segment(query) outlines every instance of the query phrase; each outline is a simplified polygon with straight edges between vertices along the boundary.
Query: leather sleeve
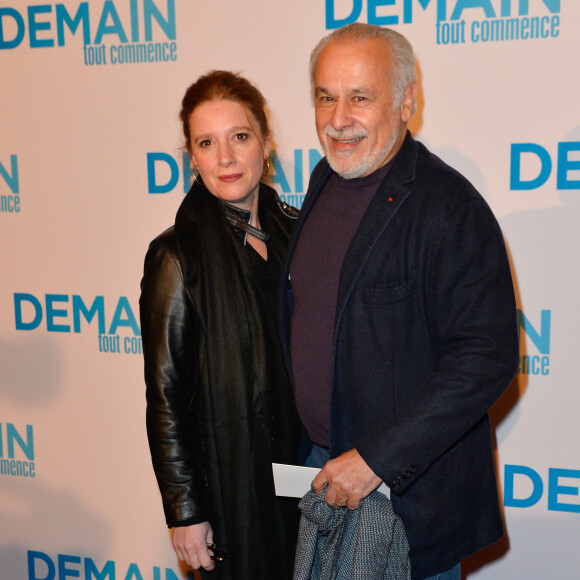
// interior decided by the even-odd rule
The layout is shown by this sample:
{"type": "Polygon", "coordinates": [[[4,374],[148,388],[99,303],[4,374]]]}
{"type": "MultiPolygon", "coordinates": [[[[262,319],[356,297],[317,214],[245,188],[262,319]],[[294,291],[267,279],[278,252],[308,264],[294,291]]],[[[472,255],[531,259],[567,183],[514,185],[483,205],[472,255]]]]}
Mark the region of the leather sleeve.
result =
{"type": "Polygon", "coordinates": [[[195,359],[199,334],[196,315],[184,284],[175,246],[172,228],[153,241],[145,258],[144,275],[141,284],[140,312],[145,371],[147,407],[146,416],[147,432],[154,470],[162,497],[166,521],[170,527],[186,520],[196,523],[208,520],[203,486],[204,478],[191,408],[197,377],[197,363],[195,359]]]}

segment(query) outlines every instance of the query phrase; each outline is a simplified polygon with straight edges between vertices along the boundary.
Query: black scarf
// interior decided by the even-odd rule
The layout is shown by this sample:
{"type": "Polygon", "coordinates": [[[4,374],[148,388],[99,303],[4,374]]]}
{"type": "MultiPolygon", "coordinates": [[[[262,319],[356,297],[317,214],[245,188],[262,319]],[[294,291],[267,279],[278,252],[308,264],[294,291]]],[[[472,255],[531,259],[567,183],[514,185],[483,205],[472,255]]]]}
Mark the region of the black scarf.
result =
{"type": "MultiPolygon", "coordinates": [[[[203,452],[209,499],[209,512],[215,541],[235,554],[233,558],[218,565],[211,578],[285,578],[286,539],[279,503],[275,497],[271,462],[295,463],[297,424],[292,391],[284,368],[276,322],[269,306],[269,299],[245,247],[224,214],[217,199],[202,185],[194,184],[178,211],[175,224],[175,234],[186,286],[199,320],[199,336],[194,353],[199,371],[193,405],[199,442],[203,452]]],[[[281,263],[293,223],[280,209],[273,189],[260,185],[259,221],[268,235],[268,259],[281,263]]]]}

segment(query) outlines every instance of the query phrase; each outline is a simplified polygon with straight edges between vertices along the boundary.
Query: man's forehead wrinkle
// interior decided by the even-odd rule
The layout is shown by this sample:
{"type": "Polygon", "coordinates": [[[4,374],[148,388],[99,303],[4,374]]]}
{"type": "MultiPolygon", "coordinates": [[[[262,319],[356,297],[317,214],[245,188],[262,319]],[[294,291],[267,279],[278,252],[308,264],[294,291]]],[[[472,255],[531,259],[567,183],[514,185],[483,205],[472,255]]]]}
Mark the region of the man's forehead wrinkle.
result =
{"type": "Polygon", "coordinates": [[[375,78],[384,79],[385,84],[388,84],[388,61],[382,59],[369,62],[358,60],[351,60],[347,59],[332,66],[327,62],[321,62],[315,73],[315,86],[317,91],[322,89],[326,92],[336,89],[346,93],[363,93],[372,92],[371,88],[367,85],[369,78],[375,78]]]}

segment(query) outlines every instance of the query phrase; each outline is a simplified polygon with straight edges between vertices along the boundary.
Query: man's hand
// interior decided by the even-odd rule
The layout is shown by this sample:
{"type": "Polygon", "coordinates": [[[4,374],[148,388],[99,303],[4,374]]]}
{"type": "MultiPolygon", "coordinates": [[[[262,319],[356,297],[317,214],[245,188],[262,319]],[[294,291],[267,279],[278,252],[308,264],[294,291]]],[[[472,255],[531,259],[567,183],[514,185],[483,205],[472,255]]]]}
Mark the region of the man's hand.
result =
{"type": "Polygon", "coordinates": [[[211,558],[207,546],[213,542],[213,532],[208,521],[200,524],[173,528],[173,546],[177,556],[181,560],[185,561],[191,568],[198,569],[201,567],[208,571],[213,570],[215,566],[215,562],[211,558]]]}
{"type": "Polygon", "coordinates": [[[327,503],[336,509],[347,506],[350,510],[358,509],[361,501],[373,491],[378,488],[382,481],[364,461],[356,449],[351,449],[335,459],[328,461],[315,478],[312,483],[315,493],[320,494],[328,484],[325,499],[327,503]]]}

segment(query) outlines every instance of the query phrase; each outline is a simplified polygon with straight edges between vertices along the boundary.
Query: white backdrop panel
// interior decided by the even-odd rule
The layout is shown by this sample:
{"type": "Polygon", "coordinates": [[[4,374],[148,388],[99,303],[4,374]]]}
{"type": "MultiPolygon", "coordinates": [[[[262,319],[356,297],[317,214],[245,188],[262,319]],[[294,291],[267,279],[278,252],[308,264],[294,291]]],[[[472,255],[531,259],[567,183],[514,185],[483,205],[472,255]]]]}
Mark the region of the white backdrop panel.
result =
{"type": "Polygon", "coordinates": [[[189,182],[177,115],[185,88],[206,70],[220,68],[240,71],[258,85],[269,101],[277,139],[272,184],[292,203],[301,205],[312,163],[321,155],[314,128],[307,67],[309,52],[334,21],[356,20],[393,26],[412,40],[420,83],[419,109],[411,127],[415,136],[473,181],[500,220],[511,257],[522,323],[522,371],[493,411],[498,445],[497,461],[507,532],[506,540],[465,564],[466,576],[479,579],[548,578],[571,579],[580,576],[580,509],[579,392],[576,386],[576,332],[580,322],[577,299],[580,202],[580,73],[574,61],[580,50],[580,3],[567,0],[376,0],[262,1],[108,0],[83,1],[0,0],[0,243],[0,461],[0,579],[63,580],[70,577],[162,580],[188,577],[173,555],[148,454],[144,424],[144,392],[137,320],[139,285],[147,242],[171,224],[189,182]],[[541,37],[498,41],[480,39],[500,24],[517,26],[521,35],[537,18],[541,37]],[[119,64],[119,51],[160,46],[160,61],[119,64]]]}

